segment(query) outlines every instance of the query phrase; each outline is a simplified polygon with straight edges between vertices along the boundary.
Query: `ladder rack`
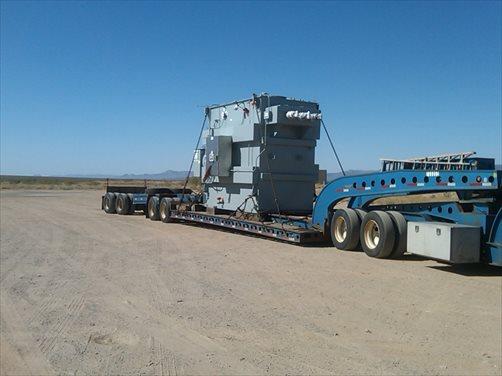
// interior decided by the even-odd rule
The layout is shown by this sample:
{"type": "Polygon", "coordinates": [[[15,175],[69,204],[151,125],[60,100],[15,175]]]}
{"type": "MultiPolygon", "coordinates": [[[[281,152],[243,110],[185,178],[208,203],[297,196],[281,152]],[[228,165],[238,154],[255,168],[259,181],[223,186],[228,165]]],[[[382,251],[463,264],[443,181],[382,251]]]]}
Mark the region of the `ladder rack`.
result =
{"type": "Polygon", "coordinates": [[[476,164],[469,160],[470,157],[476,154],[476,152],[463,152],[461,153],[455,153],[405,159],[380,159],[382,163],[382,172],[388,171],[405,170],[472,170],[476,169],[476,164]]]}

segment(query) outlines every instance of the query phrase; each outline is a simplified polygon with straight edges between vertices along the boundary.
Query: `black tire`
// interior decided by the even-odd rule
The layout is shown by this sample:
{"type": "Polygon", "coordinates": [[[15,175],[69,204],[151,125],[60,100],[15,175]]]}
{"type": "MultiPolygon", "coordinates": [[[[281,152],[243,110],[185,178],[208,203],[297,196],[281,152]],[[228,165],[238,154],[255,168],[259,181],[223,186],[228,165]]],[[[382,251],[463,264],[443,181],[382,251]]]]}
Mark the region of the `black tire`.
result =
{"type": "Polygon", "coordinates": [[[159,198],[156,196],[151,196],[148,202],[148,216],[150,220],[155,221],[159,220],[160,216],[159,215],[159,198]]]}
{"type": "Polygon", "coordinates": [[[337,249],[344,250],[353,250],[359,247],[360,220],[355,210],[351,209],[340,209],[335,211],[331,221],[330,231],[332,243],[337,249]]]}
{"type": "Polygon", "coordinates": [[[171,198],[163,197],[160,203],[159,210],[160,220],[161,218],[162,222],[167,223],[172,222],[171,215],[172,204],[172,200],[171,198]]]}
{"type": "Polygon", "coordinates": [[[135,213],[135,209],[133,203],[133,199],[134,195],[132,194],[127,194],[127,195],[129,199],[129,209],[128,214],[133,214],[135,213]]]}
{"type": "Polygon", "coordinates": [[[371,211],[365,216],[360,229],[360,239],[361,245],[364,251],[368,256],[378,258],[388,258],[392,251],[396,240],[396,236],[393,221],[388,213],[381,211],[371,211]]]}
{"type": "Polygon", "coordinates": [[[367,213],[367,211],[360,209],[354,209],[356,212],[360,220],[360,222],[361,224],[363,220],[367,213]]]}
{"type": "Polygon", "coordinates": [[[407,222],[404,216],[400,212],[394,211],[387,211],[393,222],[395,227],[396,233],[396,241],[393,249],[390,256],[392,258],[400,258],[405,253],[407,246],[407,222]]]}
{"type": "Polygon", "coordinates": [[[114,193],[109,192],[105,194],[104,201],[104,211],[109,214],[117,213],[116,212],[116,197],[114,193]]]}
{"type": "Polygon", "coordinates": [[[124,194],[119,194],[116,200],[116,210],[117,214],[122,215],[124,215],[129,214],[131,205],[130,202],[128,195],[124,194]]]}

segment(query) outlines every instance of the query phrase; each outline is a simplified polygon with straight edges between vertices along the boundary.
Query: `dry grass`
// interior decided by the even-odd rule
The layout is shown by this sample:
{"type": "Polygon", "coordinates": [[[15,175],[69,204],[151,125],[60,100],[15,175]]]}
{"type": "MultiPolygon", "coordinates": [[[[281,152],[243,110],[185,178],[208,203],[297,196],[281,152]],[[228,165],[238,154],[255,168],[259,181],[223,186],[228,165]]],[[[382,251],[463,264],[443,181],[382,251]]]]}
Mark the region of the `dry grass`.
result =
{"type": "MultiPolygon", "coordinates": [[[[4,175],[0,177],[0,186],[2,190],[7,189],[49,190],[104,190],[107,183],[107,179],[78,178],[58,177],[13,176],[4,175]]],[[[147,180],[146,185],[149,187],[167,187],[182,188],[185,181],[177,180],[173,181],[163,180],[147,180]]],[[[109,179],[109,185],[124,186],[144,186],[145,180],[109,179]]],[[[190,178],[187,187],[196,191],[200,190],[199,178],[190,178]]]]}

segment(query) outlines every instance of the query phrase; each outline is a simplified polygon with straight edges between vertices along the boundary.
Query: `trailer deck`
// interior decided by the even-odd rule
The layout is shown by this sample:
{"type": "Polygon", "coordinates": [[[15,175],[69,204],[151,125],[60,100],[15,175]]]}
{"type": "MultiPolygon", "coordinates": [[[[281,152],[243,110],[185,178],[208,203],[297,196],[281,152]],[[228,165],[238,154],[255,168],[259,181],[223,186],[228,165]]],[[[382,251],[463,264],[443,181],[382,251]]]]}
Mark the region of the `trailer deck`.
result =
{"type": "Polygon", "coordinates": [[[232,230],[280,240],[297,244],[316,243],[323,242],[324,238],[322,233],[312,228],[307,224],[304,226],[295,226],[289,223],[281,223],[274,221],[261,222],[257,221],[236,218],[228,215],[208,214],[204,212],[176,210],[171,212],[171,218],[183,221],[220,227],[232,230]]]}

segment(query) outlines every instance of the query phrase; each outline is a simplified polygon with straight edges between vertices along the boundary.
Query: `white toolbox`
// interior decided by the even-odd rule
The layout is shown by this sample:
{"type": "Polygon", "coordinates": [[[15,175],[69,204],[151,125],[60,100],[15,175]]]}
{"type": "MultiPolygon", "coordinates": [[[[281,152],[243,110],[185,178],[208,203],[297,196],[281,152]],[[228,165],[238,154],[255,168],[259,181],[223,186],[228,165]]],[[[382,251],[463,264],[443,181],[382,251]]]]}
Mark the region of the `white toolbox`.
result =
{"type": "Polygon", "coordinates": [[[480,227],[440,222],[407,222],[407,251],[411,253],[436,259],[448,261],[452,263],[476,263],[480,261],[480,246],[481,236],[480,227]]]}

